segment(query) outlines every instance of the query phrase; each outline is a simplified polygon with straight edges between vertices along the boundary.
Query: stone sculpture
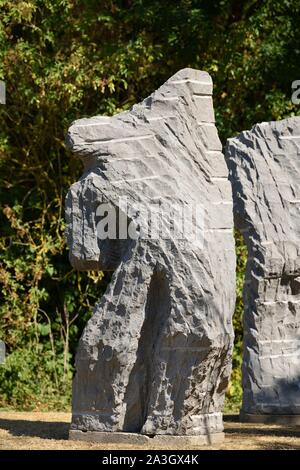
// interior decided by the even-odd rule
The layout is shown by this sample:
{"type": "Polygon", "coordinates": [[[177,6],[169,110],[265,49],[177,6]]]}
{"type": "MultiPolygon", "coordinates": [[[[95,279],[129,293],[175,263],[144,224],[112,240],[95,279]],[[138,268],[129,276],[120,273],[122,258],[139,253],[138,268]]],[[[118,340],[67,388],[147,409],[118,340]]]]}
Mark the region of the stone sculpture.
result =
{"type": "Polygon", "coordinates": [[[5,358],[6,348],[5,344],[1,339],[0,341],[0,364],[3,364],[5,362],[5,358]]]}
{"type": "MultiPolygon", "coordinates": [[[[105,433],[119,432],[140,433],[139,435],[210,436],[210,441],[223,437],[222,410],[225,392],[230,374],[233,333],[231,321],[235,302],[235,257],[233,231],[232,196],[227,167],[215,125],[212,97],[212,80],[207,73],[191,69],[182,69],[149,97],[128,111],[112,117],[97,117],[75,121],[68,131],[67,144],[83,161],[85,169],[82,178],[70,188],[66,201],[67,237],[72,265],[79,270],[113,270],[112,279],[104,295],[96,306],[80,340],[76,360],[76,374],[73,385],[73,413],[70,437],[84,438],[100,440],[109,439],[105,433]],[[166,208],[201,208],[201,221],[192,216],[202,235],[195,239],[175,236],[169,225],[171,217],[166,208]],[[120,217],[117,236],[99,237],[99,225],[110,206],[120,217]],[[168,236],[143,236],[149,228],[149,213],[156,213],[160,214],[161,229],[168,236]],[[125,237],[119,233],[121,225],[129,227],[133,236],[125,237]],[[119,203],[128,200],[127,211],[119,203]]],[[[182,217],[176,215],[174,225],[180,225],[182,217]]]]}
{"type": "Polygon", "coordinates": [[[300,422],[300,240],[300,116],[278,122],[262,123],[254,126],[250,131],[242,132],[238,137],[228,140],[226,154],[233,191],[235,224],[243,234],[248,250],[248,258],[244,291],[244,346],[243,369],[243,401],[241,419],[249,421],[263,421],[300,422]]]}

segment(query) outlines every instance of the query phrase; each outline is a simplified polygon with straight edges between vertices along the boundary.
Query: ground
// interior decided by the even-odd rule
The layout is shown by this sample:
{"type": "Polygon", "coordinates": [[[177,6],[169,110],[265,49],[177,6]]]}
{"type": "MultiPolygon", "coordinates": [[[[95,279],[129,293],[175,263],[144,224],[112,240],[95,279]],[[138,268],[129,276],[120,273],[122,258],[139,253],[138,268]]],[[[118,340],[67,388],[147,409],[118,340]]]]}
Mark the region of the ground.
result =
{"type": "MultiPolygon", "coordinates": [[[[152,449],[154,446],[104,445],[72,441],[68,441],[68,430],[71,417],[69,413],[55,412],[11,412],[1,411],[0,416],[0,450],[35,449],[43,450],[78,449],[120,450],[137,449],[152,449]]],[[[300,449],[300,427],[252,424],[239,423],[237,415],[227,415],[225,419],[225,431],[226,435],[225,442],[217,447],[209,447],[216,449],[234,450],[251,449],[271,450],[284,449],[300,449]]],[[[192,450],[203,449],[202,447],[189,447],[184,450],[192,450]]],[[[164,450],[174,448],[165,446],[164,450]]]]}

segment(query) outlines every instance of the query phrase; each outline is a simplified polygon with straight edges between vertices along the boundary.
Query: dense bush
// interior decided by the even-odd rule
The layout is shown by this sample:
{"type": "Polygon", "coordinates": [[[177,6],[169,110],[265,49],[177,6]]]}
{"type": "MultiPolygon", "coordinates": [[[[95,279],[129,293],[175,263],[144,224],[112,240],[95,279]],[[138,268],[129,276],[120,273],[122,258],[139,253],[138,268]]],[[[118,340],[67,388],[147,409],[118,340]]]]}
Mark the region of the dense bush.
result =
{"type": "MultiPolygon", "coordinates": [[[[0,246],[0,336],[8,345],[8,357],[5,365],[0,366],[0,406],[12,406],[20,408],[65,408],[69,403],[74,351],[78,338],[95,302],[104,290],[106,281],[102,273],[75,273],[69,265],[64,238],[63,202],[67,188],[80,175],[80,164],[65,151],[64,135],[70,122],[76,118],[97,113],[110,115],[126,108],[145,97],[177,70],[188,66],[206,70],[213,76],[217,124],[223,140],[258,121],[276,119],[299,113],[299,108],[291,104],[291,82],[300,78],[300,4],[298,0],[202,0],[101,0],[48,0],[14,1],[0,0],[0,78],[7,84],[7,105],[0,105],[0,221],[1,225],[0,246]]],[[[228,390],[229,406],[238,405],[241,397],[240,381],[242,296],[241,291],[246,250],[237,235],[238,271],[238,301],[234,320],[236,332],[233,379],[228,390]]]]}

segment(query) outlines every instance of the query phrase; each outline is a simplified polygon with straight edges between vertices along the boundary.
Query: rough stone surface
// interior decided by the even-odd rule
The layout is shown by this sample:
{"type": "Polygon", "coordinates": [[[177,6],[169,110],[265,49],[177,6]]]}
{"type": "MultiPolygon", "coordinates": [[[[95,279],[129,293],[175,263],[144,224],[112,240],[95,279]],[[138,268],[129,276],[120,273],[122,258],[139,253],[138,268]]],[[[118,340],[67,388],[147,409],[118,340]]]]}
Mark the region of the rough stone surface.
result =
{"type": "Polygon", "coordinates": [[[111,282],[83,332],[76,358],[76,374],[73,385],[73,413],[71,429],[104,432],[122,431],[146,434],[193,435],[223,432],[222,407],[231,367],[233,333],[231,320],[235,301],[235,261],[231,187],[221,145],[214,122],[211,78],[207,73],[184,68],[150,96],[127,112],[111,117],[97,117],[75,121],[68,131],[67,142],[72,151],[78,154],[84,163],[85,171],[81,179],[70,188],[66,201],[67,237],[72,265],[77,269],[114,270],[111,282]],[[101,240],[97,236],[97,208],[106,201],[118,207],[118,197],[126,197],[130,202],[125,218],[143,231],[149,220],[141,214],[137,217],[134,207],[137,203],[153,211],[153,204],[161,203],[163,226],[167,225],[169,215],[164,212],[166,205],[202,206],[204,222],[202,226],[203,247],[198,240],[173,237],[101,240]]]}
{"type": "Polygon", "coordinates": [[[244,291],[245,310],[244,315],[243,403],[241,417],[248,415],[287,415],[300,414],[300,209],[300,118],[296,117],[277,122],[261,123],[242,133],[236,138],[228,140],[226,154],[233,190],[235,223],[242,232],[248,248],[248,258],[244,291]]]}

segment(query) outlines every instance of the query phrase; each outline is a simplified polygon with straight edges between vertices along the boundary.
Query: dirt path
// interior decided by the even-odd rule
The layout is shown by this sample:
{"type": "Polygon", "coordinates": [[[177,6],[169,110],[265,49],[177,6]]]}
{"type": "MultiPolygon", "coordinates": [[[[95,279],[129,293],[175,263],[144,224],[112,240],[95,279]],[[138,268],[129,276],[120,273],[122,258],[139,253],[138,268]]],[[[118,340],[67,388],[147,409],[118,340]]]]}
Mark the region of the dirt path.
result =
{"type": "MultiPolygon", "coordinates": [[[[38,449],[43,450],[50,449],[98,449],[106,450],[149,449],[154,447],[119,445],[111,445],[91,444],[82,442],[68,441],[68,433],[70,418],[70,413],[62,413],[50,412],[46,413],[30,412],[0,412],[0,449],[38,449]]],[[[224,443],[217,447],[209,447],[211,448],[236,450],[247,449],[300,449],[300,427],[277,426],[239,423],[237,416],[225,416],[225,426],[226,438],[224,443]]],[[[199,447],[189,447],[188,450],[202,449],[206,449],[199,447]]],[[[164,449],[174,449],[171,447],[164,447],[164,449]]]]}

